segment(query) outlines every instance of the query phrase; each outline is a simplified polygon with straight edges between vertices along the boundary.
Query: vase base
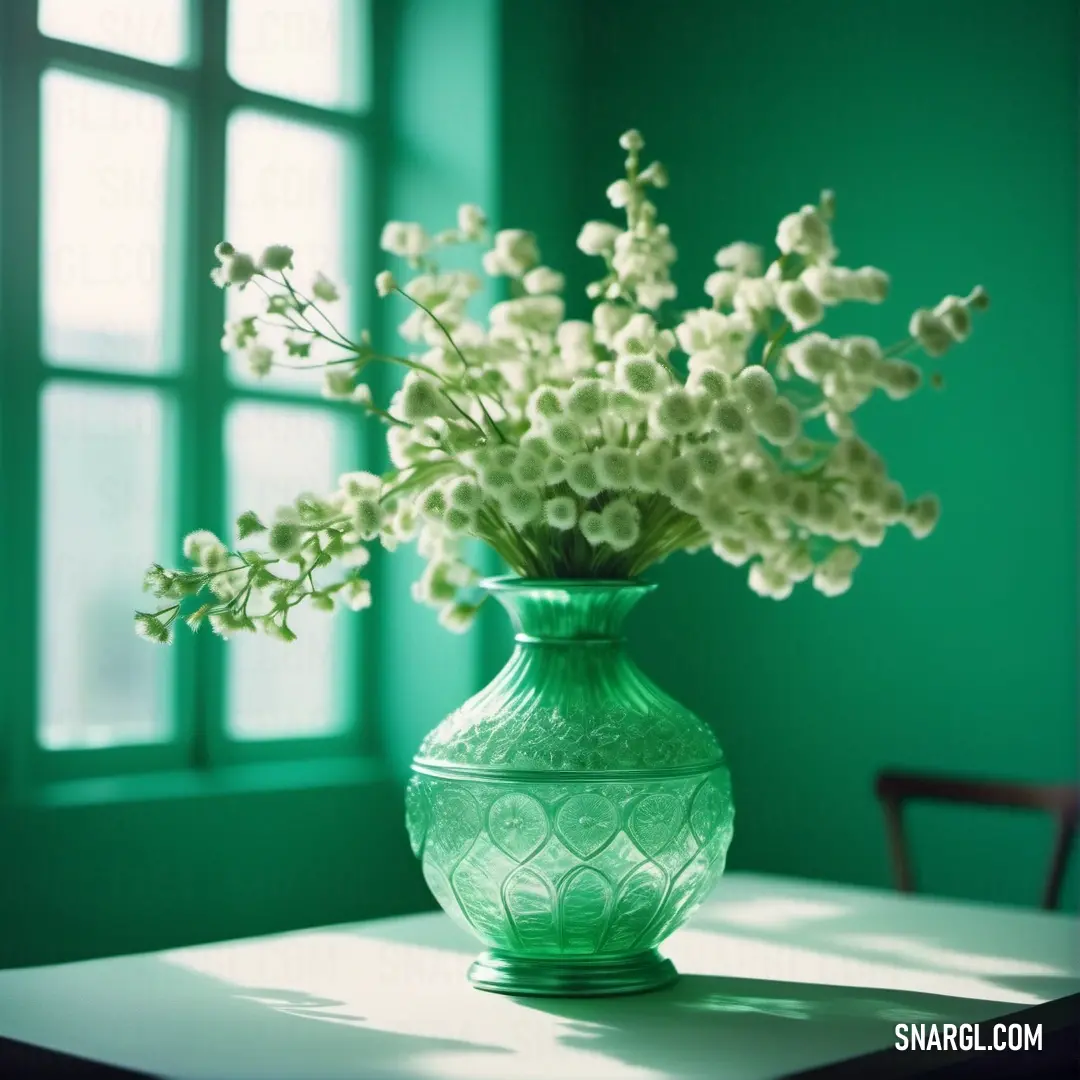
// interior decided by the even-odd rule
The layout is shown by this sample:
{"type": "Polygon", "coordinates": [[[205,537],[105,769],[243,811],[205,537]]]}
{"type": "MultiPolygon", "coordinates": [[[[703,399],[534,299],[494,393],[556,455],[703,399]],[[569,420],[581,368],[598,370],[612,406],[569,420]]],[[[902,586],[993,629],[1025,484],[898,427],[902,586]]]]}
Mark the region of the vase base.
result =
{"type": "Polygon", "coordinates": [[[678,979],[678,973],[671,962],[654,949],[631,956],[606,958],[528,958],[492,950],[481,955],[469,968],[469,980],[477,989],[510,995],[564,997],[593,997],[643,993],[669,986],[678,979]]]}

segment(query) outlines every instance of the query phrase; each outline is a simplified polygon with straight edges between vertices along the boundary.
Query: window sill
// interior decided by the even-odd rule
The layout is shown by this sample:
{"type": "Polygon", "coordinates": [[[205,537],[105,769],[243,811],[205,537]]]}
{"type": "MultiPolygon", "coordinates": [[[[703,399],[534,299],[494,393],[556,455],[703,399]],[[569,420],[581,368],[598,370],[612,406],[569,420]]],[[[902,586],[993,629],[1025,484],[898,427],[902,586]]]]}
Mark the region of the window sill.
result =
{"type": "Polygon", "coordinates": [[[139,803],[234,795],[249,793],[363,786],[391,781],[390,773],[382,762],[372,758],[349,757],[294,761],[229,765],[211,770],[181,770],[51,782],[26,793],[19,801],[23,806],[50,808],[122,803],[139,803]]]}

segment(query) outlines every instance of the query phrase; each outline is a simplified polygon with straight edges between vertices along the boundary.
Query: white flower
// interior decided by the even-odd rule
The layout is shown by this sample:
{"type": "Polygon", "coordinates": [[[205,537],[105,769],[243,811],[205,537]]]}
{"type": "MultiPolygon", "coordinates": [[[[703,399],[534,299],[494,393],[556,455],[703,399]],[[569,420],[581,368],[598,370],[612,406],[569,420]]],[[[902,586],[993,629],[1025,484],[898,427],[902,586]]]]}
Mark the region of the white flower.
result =
{"type": "Polygon", "coordinates": [[[577,246],[584,254],[596,256],[611,252],[614,248],[616,240],[624,230],[607,222],[595,221],[585,223],[577,238],[577,246]]]}
{"type": "Polygon", "coordinates": [[[839,355],[836,343],[825,334],[817,332],[805,335],[786,347],[784,354],[794,370],[799,376],[813,382],[819,382],[836,367],[839,355]]]}
{"type": "Polygon", "coordinates": [[[669,181],[669,177],[665,166],[660,161],[654,161],[639,173],[639,181],[643,183],[649,184],[658,189],[667,188],[669,181]]]}
{"type": "Polygon", "coordinates": [[[555,420],[549,425],[547,430],[549,439],[554,447],[564,453],[572,453],[580,447],[583,441],[583,432],[577,423],[569,418],[555,420]]]}
{"type": "Polygon", "coordinates": [[[715,430],[729,437],[737,437],[743,434],[746,427],[746,421],[742,410],[733,402],[728,399],[716,402],[710,414],[710,422],[715,430]]]}
{"type": "Polygon", "coordinates": [[[580,530],[591,546],[598,546],[606,541],[607,534],[605,525],[600,513],[592,510],[586,510],[580,516],[578,523],[580,530]]]}
{"type": "MultiPolygon", "coordinates": [[[[234,252],[230,255],[220,256],[221,264],[211,275],[216,283],[221,286],[233,285],[242,286],[248,283],[256,274],[258,269],[254,259],[251,255],[241,252],[234,252]]],[[[221,244],[218,249],[224,250],[221,244]]]]}
{"type": "Polygon", "coordinates": [[[230,352],[244,349],[250,344],[256,342],[257,334],[256,320],[254,316],[245,316],[226,324],[221,346],[224,351],[230,352]]]}
{"type": "Polygon", "coordinates": [[[388,253],[413,260],[419,259],[430,247],[431,239],[422,226],[416,223],[408,223],[391,221],[384,226],[380,238],[380,248],[388,253]]]}
{"type": "Polygon", "coordinates": [[[652,409],[651,417],[658,431],[668,437],[689,433],[698,427],[701,419],[696,400],[691,393],[680,387],[673,387],[663,393],[652,409]]]}
{"type": "Polygon", "coordinates": [[[930,495],[924,495],[911,503],[905,510],[903,520],[914,537],[921,539],[929,535],[936,526],[940,516],[940,503],[936,496],[930,495]]]}
{"type": "Polygon", "coordinates": [[[677,292],[675,284],[669,281],[644,281],[638,283],[635,287],[638,302],[644,307],[650,310],[656,310],[666,301],[675,299],[677,292]]]}
{"type": "Polygon", "coordinates": [[[863,267],[854,272],[852,286],[855,298],[874,304],[882,303],[887,298],[890,281],[889,276],[882,270],[872,267],[863,267]]]}
{"type": "Polygon", "coordinates": [[[281,516],[270,528],[268,536],[268,546],[275,555],[284,558],[297,554],[306,538],[306,532],[300,524],[281,516]]]}
{"type": "Polygon", "coordinates": [[[264,377],[271,371],[274,361],[272,350],[267,346],[257,343],[249,346],[245,353],[248,369],[255,377],[264,377]]]}
{"type": "Polygon", "coordinates": [[[683,351],[690,355],[693,366],[708,366],[732,374],[740,370],[745,361],[746,352],[754,333],[752,324],[746,316],[741,314],[726,315],[709,309],[697,309],[685,313],[682,321],[675,331],[678,342],[683,351]]]}
{"type": "Polygon", "coordinates": [[[827,265],[812,265],[803,270],[799,278],[822,304],[831,306],[852,298],[853,286],[853,272],[844,268],[827,265]]]}
{"type": "Polygon", "coordinates": [[[797,212],[784,217],[779,225],[776,240],[777,247],[785,254],[798,253],[813,261],[829,261],[835,256],[836,252],[833,246],[829,226],[816,207],[806,205],[797,212]]]}
{"type": "Polygon", "coordinates": [[[603,489],[596,463],[591,453],[587,452],[581,452],[570,457],[567,463],[566,482],[574,493],[584,498],[590,498],[598,494],[603,489]]]}
{"type": "Polygon", "coordinates": [[[606,195],[612,207],[616,209],[626,207],[632,199],[634,190],[630,183],[624,179],[613,182],[607,189],[606,195]]]}
{"type": "Polygon", "coordinates": [[[605,407],[607,395],[603,382],[595,377],[577,380],[568,393],[566,399],[566,410],[571,417],[579,421],[585,421],[597,418],[605,407]]]}
{"type": "Polygon", "coordinates": [[[571,496],[565,495],[556,495],[545,501],[543,510],[545,522],[558,531],[566,531],[574,527],[577,522],[577,504],[571,496]]]}
{"type": "Polygon", "coordinates": [[[542,483],[546,474],[546,459],[532,452],[520,452],[510,470],[516,482],[523,487],[534,487],[542,483]]]}
{"type": "Polygon", "coordinates": [[[445,407],[445,398],[435,382],[428,377],[411,372],[403,386],[401,394],[401,415],[410,424],[443,414],[445,407]]]}
{"type": "Polygon", "coordinates": [[[704,285],[704,291],[713,301],[716,306],[732,305],[742,279],[740,275],[730,270],[719,270],[709,275],[706,279],[704,285]]]}
{"type": "Polygon", "coordinates": [[[540,296],[525,296],[497,303],[490,309],[489,318],[493,334],[518,339],[523,332],[550,335],[555,333],[565,313],[565,302],[558,296],[544,295],[540,296]]]}
{"type": "Polygon", "coordinates": [[[221,570],[227,563],[228,551],[224,543],[210,530],[196,530],[186,535],[183,544],[183,556],[206,570],[221,570]]]}
{"type": "Polygon", "coordinates": [[[841,340],[838,344],[840,354],[843,358],[848,373],[857,377],[869,376],[876,364],[882,360],[883,356],[881,348],[877,341],[869,337],[853,336],[841,340]]]}
{"type": "Polygon", "coordinates": [[[357,471],[343,474],[339,478],[339,489],[348,497],[353,498],[370,497],[377,498],[382,490],[383,483],[382,478],[368,471],[357,471]]]}
{"type": "Polygon", "coordinates": [[[398,286],[393,274],[389,271],[384,270],[378,274],[375,279],[375,283],[377,294],[381,297],[385,298],[396,290],[398,286]]]}
{"type": "Polygon", "coordinates": [[[956,296],[948,296],[934,308],[934,314],[940,318],[955,341],[962,342],[969,336],[972,324],[970,313],[964,300],[956,296]]]}
{"type": "Polygon", "coordinates": [[[793,592],[793,584],[789,577],[781,570],[773,565],[762,562],[755,562],[750,568],[748,580],[751,589],[760,596],[780,600],[787,598],[793,592]]]}
{"type": "Polygon", "coordinates": [[[527,293],[534,295],[552,294],[561,292],[565,285],[564,275],[546,267],[536,267],[524,275],[522,282],[527,293]]]}
{"type": "Polygon", "coordinates": [[[779,397],[765,407],[754,412],[752,419],[755,430],[769,441],[780,446],[785,446],[795,441],[801,433],[801,424],[798,410],[791,401],[783,397],[779,397]]]}
{"type": "Polygon", "coordinates": [[[354,611],[359,611],[369,608],[372,602],[371,587],[370,581],[356,577],[350,577],[342,591],[346,604],[354,611]]]}
{"type": "Polygon", "coordinates": [[[524,527],[540,518],[542,511],[542,501],[536,490],[515,485],[507,489],[500,497],[499,501],[502,512],[510,524],[516,527],[524,527]]]}
{"type": "Polygon", "coordinates": [[[744,399],[754,410],[760,410],[773,401],[776,397],[776,385],[770,373],[764,368],[758,365],[753,365],[743,369],[735,379],[733,383],[733,387],[737,395],[744,399]]]}
{"type": "Polygon", "coordinates": [[[920,386],[922,377],[920,369],[907,361],[880,361],[874,366],[873,373],[874,380],[893,400],[901,400],[911,395],[920,386]]]}
{"type": "Polygon", "coordinates": [[[759,246],[743,242],[736,242],[721,248],[715,255],[715,265],[720,268],[733,271],[738,275],[750,277],[760,276],[763,268],[763,252],[759,246]]]}
{"type": "Polygon", "coordinates": [[[849,414],[831,408],[826,411],[826,419],[827,425],[831,432],[839,438],[843,439],[855,437],[856,428],[849,414]]]}
{"type": "Polygon", "coordinates": [[[654,317],[647,313],[636,313],[612,336],[612,347],[616,353],[643,356],[655,350],[659,343],[659,333],[654,317]]]}
{"type": "Polygon", "coordinates": [[[738,285],[733,298],[734,307],[736,312],[746,314],[752,318],[772,308],[776,302],[776,293],[774,284],[763,278],[748,277],[741,280],[738,285]]]}
{"type": "Polygon", "coordinates": [[[259,268],[264,271],[277,272],[292,268],[292,259],[294,252],[292,248],[286,245],[271,245],[264,249],[259,259],[259,268]]]}
{"type": "Polygon", "coordinates": [[[615,491],[624,490],[632,486],[634,474],[634,457],[631,451],[625,448],[613,446],[604,446],[594,452],[594,461],[598,477],[604,488],[615,491]]]}
{"type": "Polygon", "coordinates": [[[534,236],[529,232],[518,229],[501,230],[494,235],[494,248],[483,256],[483,267],[488,276],[506,276],[519,279],[539,262],[539,253],[534,236]]]}
{"type": "Polygon", "coordinates": [[[561,358],[566,365],[568,374],[572,374],[589,367],[595,362],[594,348],[595,334],[592,324],[581,320],[568,320],[559,325],[555,335],[555,339],[561,358]]]}
{"type": "Polygon", "coordinates": [[[478,605],[458,602],[444,605],[439,611],[438,620],[440,625],[454,633],[463,633],[468,631],[475,621],[478,610],[478,605]]]}
{"type": "Polygon", "coordinates": [[[938,357],[944,354],[953,342],[953,337],[945,321],[935,313],[927,309],[919,309],[913,314],[909,323],[909,332],[929,356],[938,357]]]}
{"type": "Polygon", "coordinates": [[[458,207],[457,220],[458,228],[465,239],[474,241],[482,238],[487,222],[486,216],[481,208],[473,204],[464,204],[458,207]]]}
{"type": "Polygon", "coordinates": [[[826,596],[833,597],[843,594],[851,587],[852,575],[860,560],[860,555],[855,548],[846,545],[842,545],[835,548],[825,560],[817,566],[813,576],[813,587],[826,596]]]}
{"type": "Polygon", "coordinates": [[[639,132],[635,129],[629,129],[620,136],[619,140],[619,144],[622,149],[633,152],[639,152],[645,146],[643,138],[639,132]]]}
{"type": "Polygon", "coordinates": [[[526,415],[535,422],[546,420],[551,420],[562,415],[564,410],[562,393],[551,386],[541,386],[532,392],[526,405],[526,415]]]}
{"type": "Polygon", "coordinates": [[[452,482],[449,487],[447,493],[450,505],[466,511],[477,510],[483,501],[483,493],[479,485],[473,480],[467,477],[461,477],[452,482]]]}
{"type": "Polygon", "coordinates": [[[362,540],[370,540],[378,536],[384,524],[384,514],[382,506],[375,495],[365,494],[356,498],[352,508],[351,519],[352,528],[362,540]]]}
{"type": "Polygon", "coordinates": [[[736,567],[744,564],[751,556],[749,545],[745,538],[735,535],[724,534],[716,538],[712,545],[713,552],[725,562],[736,567]]]}
{"type": "Polygon", "coordinates": [[[615,366],[616,383],[633,394],[646,398],[652,397],[660,391],[668,377],[663,367],[655,360],[647,356],[631,356],[618,357],[615,366]]]}
{"type": "Polygon", "coordinates": [[[820,322],[824,315],[823,305],[816,295],[800,280],[782,282],[778,287],[776,303],[795,331],[801,331],[820,322]]]}
{"type": "Polygon", "coordinates": [[[625,326],[633,313],[631,309],[624,305],[604,302],[597,305],[593,311],[593,323],[595,330],[595,338],[597,342],[610,347],[613,343],[615,334],[625,326]]]}
{"type": "Polygon", "coordinates": [[[355,377],[353,373],[339,368],[331,368],[324,371],[323,379],[322,396],[331,399],[351,399],[355,389],[355,377]]]}
{"type": "Polygon", "coordinates": [[[318,272],[312,284],[312,293],[317,299],[328,303],[337,301],[340,297],[339,291],[334,283],[323,272],[318,272]]]}
{"type": "Polygon", "coordinates": [[[638,510],[628,499],[620,497],[608,503],[601,512],[601,523],[608,545],[617,551],[626,550],[636,542],[640,534],[640,515],[638,510]]]}

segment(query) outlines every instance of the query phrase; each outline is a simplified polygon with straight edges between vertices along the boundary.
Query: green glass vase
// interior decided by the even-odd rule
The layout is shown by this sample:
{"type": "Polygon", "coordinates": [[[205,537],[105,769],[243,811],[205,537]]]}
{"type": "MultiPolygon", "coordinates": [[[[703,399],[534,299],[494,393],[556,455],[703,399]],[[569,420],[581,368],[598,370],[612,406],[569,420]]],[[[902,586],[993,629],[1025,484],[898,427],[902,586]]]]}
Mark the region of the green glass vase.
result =
{"type": "Polygon", "coordinates": [[[591,996],[639,992],[661,987],[678,978],[672,963],[659,955],[656,946],[683,922],[721,876],[734,826],[730,776],[714,734],[702,721],[655,686],[628,657],[621,632],[627,612],[654,586],[637,582],[555,581],[497,578],[482,583],[508,610],[517,634],[513,655],[495,679],[428,734],[416,756],[407,795],[407,827],[431,892],[446,911],[488,947],[468,972],[475,987],[509,994],[591,996]]]}

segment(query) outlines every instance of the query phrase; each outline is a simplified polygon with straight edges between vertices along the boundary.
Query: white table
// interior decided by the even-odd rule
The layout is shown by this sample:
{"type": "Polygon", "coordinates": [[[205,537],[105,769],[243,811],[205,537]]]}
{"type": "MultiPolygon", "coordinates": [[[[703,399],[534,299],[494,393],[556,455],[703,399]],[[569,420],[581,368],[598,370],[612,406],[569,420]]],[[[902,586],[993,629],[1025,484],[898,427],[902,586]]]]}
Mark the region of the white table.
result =
{"type": "Polygon", "coordinates": [[[672,989],[634,998],[579,1000],[512,999],[473,990],[464,977],[477,945],[440,912],[129,957],[0,972],[0,1037],[176,1080],[336,1080],[340,1078],[604,1079],[708,1076],[733,1080],[776,1077],[891,1047],[897,1022],[980,1022],[1080,991],[1079,923],[1068,915],[942,901],[775,877],[733,873],[725,877],[713,898],[663,947],[684,976],[672,989]]]}

